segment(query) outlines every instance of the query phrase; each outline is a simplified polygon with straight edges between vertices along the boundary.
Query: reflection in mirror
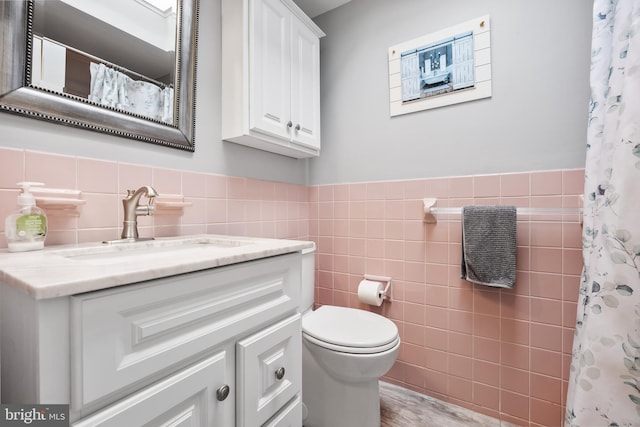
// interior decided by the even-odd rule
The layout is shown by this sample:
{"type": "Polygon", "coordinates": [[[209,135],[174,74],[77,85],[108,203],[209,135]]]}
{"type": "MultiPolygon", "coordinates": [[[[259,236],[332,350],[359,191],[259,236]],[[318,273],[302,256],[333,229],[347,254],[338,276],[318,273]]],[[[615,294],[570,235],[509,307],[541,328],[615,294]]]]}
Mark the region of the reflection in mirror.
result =
{"type": "Polygon", "coordinates": [[[99,104],[168,123],[173,123],[173,113],[176,28],[176,0],[48,0],[35,0],[33,25],[33,55],[31,84],[38,87],[77,96],[99,104]]]}
{"type": "Polygon", "coordinates": [[[13,0],[0,2],[0,21],[2,25],[0,47],[4,51],[0,63],[0,110],[118,135],[126,137],[193,151],[195,119],[194,114],[198,0],[13,0]]]}

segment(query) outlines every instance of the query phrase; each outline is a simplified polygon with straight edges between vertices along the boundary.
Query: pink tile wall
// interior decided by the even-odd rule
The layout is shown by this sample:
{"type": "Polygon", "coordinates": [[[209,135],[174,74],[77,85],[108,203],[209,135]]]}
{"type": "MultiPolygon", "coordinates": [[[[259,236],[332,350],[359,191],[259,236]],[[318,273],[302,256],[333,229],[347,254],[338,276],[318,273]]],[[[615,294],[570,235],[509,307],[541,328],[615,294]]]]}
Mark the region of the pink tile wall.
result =
{"type": "Polygon", "coordinates": [[[15,185],[19,181],[40,181],[50,188],[60,188],[82,190],[81,198],[87,202],[74,214],[48,209],[49,231],[45,246],[116,239],[120,237],[123,217],[122,201],[127,189],[134,189],[144,185],[151,185],[161,194],[182,194],[192,205],[181,212],[157,210],[154,216],[138,218],[139,235],[157,237],[209,233],[281,238],[308,239],[308,191],[306,186],[191,172],[29,151],[0,148],[0,248],[7,248],[4,233],[4,218],[16,208],[16,198],[19,193],[15,185]]]}
{"type": "Polygon", "coordinates": [[[314,240],[317,244],[316,302],[375,310],[397,323],[403,341],[398,361],[384,379],[443,400],[520,425],[561,425],[566,391],[581,266],[581,228],[574,217],[520,217],[518,224],[517,283],[513,290],[500,290],[471,284],[459,278],[461,238],[459,217],[440,217],[438,224],[424,224],[422,198],[437,197],[439,207],[457,207],[469,204],[513,204],[520,207],[577,207],[583,186],[583,170],[570,170],[402,181],[328,185],[310,187],[236,177],[200,173],[12,149],[0,148],[0,248],[6,247],[3,218],[15,208],[18,180],[43,181],[48,187],[78,189],[86,202],[76,215],[49,213],[50,231],[45,245],[76,243],[118,238],[121,231],[122,199],[127,189],[152,184],[160,194],[182,194],[192,205],[179,214],[159,213],[152,217],[139,217],[139,231],[142,236],[165,236],[211,233],[314,240]],[[392,301],[379,309],[361,305],[357,299],[357,286],[364,273],[392,276],[392,301]]]}
{"type": "Polygon", "coordinates": [[[517,284],[510,290],[474,285],[460,279],[461,226],[459,216],[440,217],[438,224],[424,224],[422,198],[437,197],[439,207],[458,207],[470,204],[511,204],[521,207],[577,207],[583,190],[583,170],[556,171],[402,181],[331,185],[310,187],[310,236],[318,245],[317,259],[316,300],[319,304],[333,304],[375,311],[393,320],[400,330],[402,345],[397,362],[384,379],[405,387],[518,425],[559,426],[562,422],[581,268],[581,229],[576,215],[566,218],[550,216],[520,216],[517,225],[517,284]],[[392,276],[392,301],[379,308],[359,304],[356,288],[365,273],[392,276]]]}

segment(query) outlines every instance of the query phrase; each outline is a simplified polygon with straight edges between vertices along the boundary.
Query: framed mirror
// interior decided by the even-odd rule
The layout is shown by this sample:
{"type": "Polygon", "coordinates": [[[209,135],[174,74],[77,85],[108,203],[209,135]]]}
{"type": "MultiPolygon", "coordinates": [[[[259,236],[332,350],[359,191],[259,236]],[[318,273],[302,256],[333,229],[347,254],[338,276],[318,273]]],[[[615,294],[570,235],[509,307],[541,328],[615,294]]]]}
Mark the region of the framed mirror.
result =
{"type": "Polygon", "coordinates": [[[176,7],[158,4],[151,0],[10,0],[0,2],[1,37],[0,78],[0,111],[16,114],[194,152],[197,29],[199,0],[170,0],[176,7]],[[159,21],[145,21],[139,10],[149,10],[159,21]]]}

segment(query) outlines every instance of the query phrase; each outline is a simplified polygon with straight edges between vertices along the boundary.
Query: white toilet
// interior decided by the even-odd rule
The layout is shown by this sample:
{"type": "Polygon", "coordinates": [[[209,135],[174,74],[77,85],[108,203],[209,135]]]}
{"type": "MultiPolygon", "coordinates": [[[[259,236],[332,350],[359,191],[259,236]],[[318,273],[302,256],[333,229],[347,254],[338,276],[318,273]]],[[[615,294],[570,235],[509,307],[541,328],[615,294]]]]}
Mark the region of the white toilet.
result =
{"type": "Polygon", "coordinates": [[[305,407],[303,423],[304,427],[380,427],[379,378],[387,372],[395,362],[400,344],[397,326],[385,317],[363,310],[333,306],[322,306],[313,312],[314,292],[314,250],[303,254],[302,273],[301,305],[303,338],[302,397],[305,407]]]}

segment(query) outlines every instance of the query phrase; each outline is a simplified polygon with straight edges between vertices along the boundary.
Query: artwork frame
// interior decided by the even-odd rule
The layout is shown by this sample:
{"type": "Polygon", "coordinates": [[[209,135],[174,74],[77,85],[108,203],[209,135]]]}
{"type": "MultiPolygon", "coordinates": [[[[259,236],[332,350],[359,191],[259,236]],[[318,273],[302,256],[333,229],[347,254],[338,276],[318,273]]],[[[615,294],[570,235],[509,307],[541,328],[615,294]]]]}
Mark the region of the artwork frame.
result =
{"type": "Polygon", "coordinates": [[[475,19],[395,45],[388,48],[390,103],[390,116],[395,116],[485,98],[491,97],[491,73],[490,18],[488,14],[475,19]]]}

